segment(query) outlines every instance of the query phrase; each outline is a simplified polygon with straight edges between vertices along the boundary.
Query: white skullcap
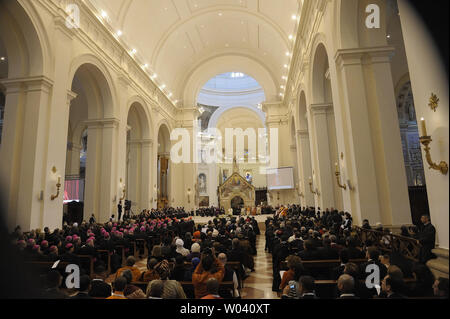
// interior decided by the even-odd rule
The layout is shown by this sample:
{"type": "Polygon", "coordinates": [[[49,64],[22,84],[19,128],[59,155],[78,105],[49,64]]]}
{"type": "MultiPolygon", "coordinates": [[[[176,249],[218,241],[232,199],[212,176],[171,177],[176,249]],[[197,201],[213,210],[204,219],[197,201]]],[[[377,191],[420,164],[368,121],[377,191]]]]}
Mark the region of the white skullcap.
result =
{"type": "Polygon", "coordinates": [[[176,242],[176,246],[184,246],[184,241],[181,239],[177,239],[176,242]]]}
{"type": "Polygon", "coordinates": [[[191,252],[194,253],[200,253],[201,248],[199,244],[197,243],[193,243],[195,244],[192,244],[191,248],[191,252]]]}

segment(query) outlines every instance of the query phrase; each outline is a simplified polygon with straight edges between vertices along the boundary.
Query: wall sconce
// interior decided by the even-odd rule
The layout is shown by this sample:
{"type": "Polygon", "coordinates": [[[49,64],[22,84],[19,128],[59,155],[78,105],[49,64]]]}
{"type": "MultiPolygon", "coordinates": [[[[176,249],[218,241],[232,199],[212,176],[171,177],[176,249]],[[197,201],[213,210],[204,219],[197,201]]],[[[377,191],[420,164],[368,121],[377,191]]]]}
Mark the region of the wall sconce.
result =
{"type": "MultiPolygon", "coordinates": [[[[52,201],[59,197],[61,185],[61,176],[58,176],[58,179],[56,184],[57,192],[55,195],[51,195],[51,199],[52,201]]],[[[52,171],[55,175],[57,171],[57,170],[55,166],[53,166],[52,171]]]]}
{"type": "Polygon", "coordinates": [[[187,190],[188,202],[190,205],[190,199],[191,189],[189,188],[187,190]]]}
{"type": "Polygon", "coordinates": [[[420,142],[426,147],[424,148],[426,159],[430,167],[428,168],[440,171],[443,175],[447,175],[448,171],[448,164],[444,161],[442,161],[438,164],[434,163],[431,158],[430,150],[431,150],[429,146],[432,141],[432,140],[431,136],[428,136],[426,126],[425,119],[421,118],[422,137],[420,137],[420,142]]]}
{"type": "Polygon", "coordinates": [[[313,190],[313,186],[312,186],[313,184],[312,179],[310,176],[309,181],[310,189],[311,193],[315,195],[320,196],[318,189],[313,190]]]}
{"type": "Polygon", "coordinates": [[[339,168],[338,163],[335,163],[336,170],[335,173],[337,183],[339,187],[345,190],[347,189],[347,186],[346,185],[342,185],[340,181],[340,177],[341,173],[339,172],[339,168]]]}

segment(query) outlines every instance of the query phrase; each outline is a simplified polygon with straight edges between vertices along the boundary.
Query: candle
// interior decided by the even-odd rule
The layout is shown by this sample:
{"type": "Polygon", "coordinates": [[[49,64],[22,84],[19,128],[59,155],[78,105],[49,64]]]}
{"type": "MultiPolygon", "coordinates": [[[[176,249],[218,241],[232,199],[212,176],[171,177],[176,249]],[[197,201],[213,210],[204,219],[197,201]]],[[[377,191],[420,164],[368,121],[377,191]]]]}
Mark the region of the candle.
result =
{"type": "Polygon", "coordinates": [[[58,185],[60,182],[61,178],[62,177],[58,176],[58,185]]]}
{"type": "Polygon", "coordinates": [[[336,172],[338,172],[338,163],[336,162],[335,164],[336,172]]]}
{"type": "Polygon", "coordinates": [[[422,116],[421,121],[421,126],[422,136],[428,136],[428,133],[427,132],[425,119],[422,116]]]}

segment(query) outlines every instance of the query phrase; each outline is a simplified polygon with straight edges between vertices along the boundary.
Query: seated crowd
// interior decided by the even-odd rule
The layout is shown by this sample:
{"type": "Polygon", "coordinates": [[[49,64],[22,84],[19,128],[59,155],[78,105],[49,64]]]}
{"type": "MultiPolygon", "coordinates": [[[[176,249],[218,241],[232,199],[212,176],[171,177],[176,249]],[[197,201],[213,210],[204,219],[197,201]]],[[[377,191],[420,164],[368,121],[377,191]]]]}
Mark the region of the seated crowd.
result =
{"type": "MultiPolygon", "coordinates": [[[[144,212],[125,221],[111,221],[105,224],[97,224],[93,218],[88,222],[65,224],[62,229],[56,229],[51,233],[47,227],[42,234],[39,229],[24,234],[18,226],[11,236],[11,240],[24,261],[32,265],[39,263],[52,263],[59,260],[67,263],[79,265],[81,274],[79,292],[72,298],[88,298],[129,299],[152,298],[172,299],[186,298],[189,294],[184,287],[193,286],[192,297],[211,299],[219,298],[220,283],[229,283],[228,288],[220,291],[220,296],[224,298],[239,298],[239,290],[243,281],[254,268],[253,256],[256,255],[256,237],[260,232],[255,218],[246,217],[216,218],[204,225],[196,225],[190,216],[181,209],[170,209],[163,211],[152,210],[144,212]],[[140,255],[144,252],[143,242],[148,249],[147,270],[141,271],[136,265],[134,254],[134,244],[140,255]],[[92,256],[94,273],[89,273],[89,268],[81,260],[81,256],[92,256]],[[108,277],[113,280],[112,286],[106,282],[108,277]],[[236,267],[230,267],[229,262],[235,262],[236,267]]],[[[47,270],[42,287],[42,298],[68,298],[69,294],[65,288],[64,274],[57,269],[47,270]]]]}
{"type": "MultiPolygon", "coordinates": [[[[381,251],[380,246],[368,240],[361,242],[352,226],[352,218],[349,213],[339,212],[333,209],[321,213],[313,208],[304,208],[295,205],[279,208],[274,216],[266,219],[266,248],[273,258],[273,290],[279,293],[283,299],[303,299],[330,298],[353,299],[388,298],[429,297],[448,298],[448,279],[442,278],[435,279],[428,267],[424,263],[414,262],[395,252],[389,253],[381,251]],[[373,285],[366,285],[366,280],[373,272],[376,268],[379,273],[379,282],[372,280],[373,285]]],[[[429,220],[425,216],[421,219],[425,226],[416,232],[417,243],[427,243],[429,220]]],[[[369,221],[365,220],[363,228],[370,229],[369,221]]],[[[384,235],[382,241],[389,240],[390,232],[386,232],[386,240],[384,235]]],[[[377,230],[383,231],[381,224],[377,224],[377,230]]]]}

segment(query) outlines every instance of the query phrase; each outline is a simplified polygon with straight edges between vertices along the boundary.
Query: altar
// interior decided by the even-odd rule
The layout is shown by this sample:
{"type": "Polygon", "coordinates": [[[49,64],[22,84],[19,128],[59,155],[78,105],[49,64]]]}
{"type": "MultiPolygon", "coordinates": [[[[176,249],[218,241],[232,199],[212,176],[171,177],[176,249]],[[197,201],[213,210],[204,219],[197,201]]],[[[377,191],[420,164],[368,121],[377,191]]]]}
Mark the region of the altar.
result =
{"type": "Polygon", "coordinates": [[[242,208],[253,208],[255,205],[255,188],[243,177],[237,172],[234,172],[219,188],[219,199],[220,207],[225,209],[226,212],[231,208],[240,210],[242,208]]]}

